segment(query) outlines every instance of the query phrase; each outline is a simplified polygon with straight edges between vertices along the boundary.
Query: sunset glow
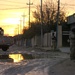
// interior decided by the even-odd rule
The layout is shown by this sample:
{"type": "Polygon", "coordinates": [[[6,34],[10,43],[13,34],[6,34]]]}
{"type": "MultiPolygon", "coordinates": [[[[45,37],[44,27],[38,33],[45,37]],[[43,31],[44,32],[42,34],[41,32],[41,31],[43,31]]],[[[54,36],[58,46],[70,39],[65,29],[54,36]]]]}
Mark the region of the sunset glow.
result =
{"type": "MultiPolygon", "coordinates": [[[[4,30],[4,34],[6,35],[10,35],[13,36],[17,34],[18,34],[18,26],[20,26],[20,32],[23,28],[23,25],[24,27],[28,27],[29,15],[29,6],[26,4],[29,3],[29,0],[20,0],[22,1],[16,0],[18,1],[12,0],[1,0],[0,3],[0,28],[1,26],[4,30]],[[24,21],[24,24],[23,23],[24,21]]],[[[66,11],[67,16],[73,14],[75,11],[75,4],[74,6],[75,1],[73,0],[74,1],[70,0],[60,0],[60,8],[63,8],[61,9],[65,8],[65,13],[66,11]]],[[[41,1],[39,0],[31,0],[31,3],[33,3],[33,5],[31,5],[30,12],[33,12],[36,8],[37,5],[40,4],[41,1]]],[[[34,21],[34,17],[33,19],[32,14],[30,14],[30,21],[34,21]]],[[[47,2],[51,0],[43,0],[43,3],[47,1],[47,2]]],[[[52,0],[52,2],[56,2],[59,0],[52,0]]]]}
{"type": "Polygon", "coordinates": [[[19,18],[8,18],[4,20],[4,23],[9,24],[20,24],[19,21],[20,23],[19,18]]]}

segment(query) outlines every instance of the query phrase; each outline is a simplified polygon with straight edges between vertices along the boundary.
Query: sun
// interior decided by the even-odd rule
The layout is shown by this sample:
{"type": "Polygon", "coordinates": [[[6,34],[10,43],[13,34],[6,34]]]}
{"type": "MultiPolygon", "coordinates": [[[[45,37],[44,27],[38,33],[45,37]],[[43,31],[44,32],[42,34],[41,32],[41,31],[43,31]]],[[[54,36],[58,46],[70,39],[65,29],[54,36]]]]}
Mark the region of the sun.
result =
{"type": "MultiPolygon", "coordinates": [[[[7,35],[14,36],[15,35],[22,34],[23,28],[29,28],[29,16],[27,15],[24,17],[21,16],[20,18],[19,16],[17,17],[12,16],[14,17],[8,17],[7,19],[7,17],[3,19],[2,19],[1,23],[4,24],[2,26],[4,29],[4,34],[7,35]]],[[[31,15],[31,20],[32,22],[33,18],[31,15]]]]}
{"type": "Polygon", "coordinates": [[[6,18],[4,21],[5,24],[20,24],[20,19],[18,18],[6,18]]]}

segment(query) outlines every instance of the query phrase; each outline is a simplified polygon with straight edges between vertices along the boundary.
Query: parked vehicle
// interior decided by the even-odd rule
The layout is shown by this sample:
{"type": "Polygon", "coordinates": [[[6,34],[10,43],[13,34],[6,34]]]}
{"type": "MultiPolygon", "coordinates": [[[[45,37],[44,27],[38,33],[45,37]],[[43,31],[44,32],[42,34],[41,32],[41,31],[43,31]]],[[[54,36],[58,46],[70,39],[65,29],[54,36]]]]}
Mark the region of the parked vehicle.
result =
{"type": "Polygon", "coordinates": [[[4,31],[1,27],[0,29],[0,47],[3,51],[7,51],[8,48],[12,45],[13,45],[13,37],[5,36],[4,35],[4,31]]]}

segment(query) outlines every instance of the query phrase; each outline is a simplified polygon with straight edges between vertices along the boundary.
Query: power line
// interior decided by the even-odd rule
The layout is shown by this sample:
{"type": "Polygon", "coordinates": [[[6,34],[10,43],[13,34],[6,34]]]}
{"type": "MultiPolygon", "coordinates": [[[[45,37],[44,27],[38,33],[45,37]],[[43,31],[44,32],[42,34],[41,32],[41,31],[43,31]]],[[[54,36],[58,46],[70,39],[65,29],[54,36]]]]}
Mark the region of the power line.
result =
{"type": "Polygon", "coordinates": [[[0,5],[7,6],[15,6],[13,7],[18,6],[20,5],[14,5],[4,4],[0,4],[0,5]]]}
{"type": "Polygon", "coordinates": [[[71,4],[65,3],[61,3],[61,5],[71,6],[75,6],[75,4],[71,4]]]}
{"type": "Polygon", "coordinates": [[[64,8],[74,9],[75,7],[75,5],[73,4],[63,3],[59,3],[62,5],[59,7],[64,7],[62,8],[66,7],[64,8]]]}
{"type": "MultiPolygon", "coordinates": [[[[29,7],[18,7],[16,8],[1,8],[0,10],[11,10],[20,9],[24,9],[29,7]]],[[[31,8],[36,8],[34,6],[31,8]]]]}
{"type": "Polygon", "coordinates": [[[29,7],[19,7],[17,8],[4,8],[0,9],[1,10],[9,10],[20,9],[24,9],[29,7]]]}
{"type": "Polygon", "coordinates": [[[7,0],[0,0],[1,1],[6,2],[15,3],[26,4],[23,2],[24,3],[20,2],[13,1],[7,0]]]}

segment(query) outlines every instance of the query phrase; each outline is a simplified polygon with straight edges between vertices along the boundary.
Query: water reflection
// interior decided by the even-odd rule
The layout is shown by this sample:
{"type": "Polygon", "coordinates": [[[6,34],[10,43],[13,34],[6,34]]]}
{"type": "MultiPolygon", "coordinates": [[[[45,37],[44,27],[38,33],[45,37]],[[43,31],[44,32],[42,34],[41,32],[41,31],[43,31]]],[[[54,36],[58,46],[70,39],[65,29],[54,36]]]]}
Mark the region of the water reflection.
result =
{"type": "Polygon", "coordinates": [[[9,58],[11,58],[15,61],[13,62],[19,62],[25,59],[23,58],[22,54],[9,54],[9,58]]]}

